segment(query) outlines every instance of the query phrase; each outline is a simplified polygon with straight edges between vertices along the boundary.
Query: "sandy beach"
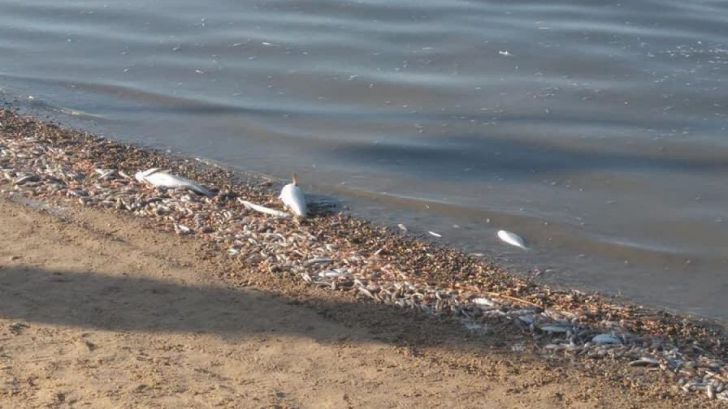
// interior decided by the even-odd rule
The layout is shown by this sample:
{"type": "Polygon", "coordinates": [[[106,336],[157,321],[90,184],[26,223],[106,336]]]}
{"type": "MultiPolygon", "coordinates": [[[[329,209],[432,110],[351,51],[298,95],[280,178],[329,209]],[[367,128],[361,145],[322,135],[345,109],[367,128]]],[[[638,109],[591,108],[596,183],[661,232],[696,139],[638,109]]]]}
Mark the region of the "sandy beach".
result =
{"type": "Polygon", "coordinates": [[[721,329],[702,321],[613,302],[605,297],[537,286],[488,263],[323,209],[310,220],[277,219],[245,210],[237,198],[276,207],[269,183],[237,182],[229,172],[83,135],[2,110],[0,132],[4,178],[0,183],[0,408],[39,407],[304,407],[655,408],[724,407],[725,345],[721,329]],[[201,199],[184,192],[160,192],[122,176],[103,180],[95,170],[112,165],[123,175],[151,167],[164,167],[218,189],[216,199],[201,199]],[[618,337],[618,345],[595,342],[595,335],[618,337]]]}

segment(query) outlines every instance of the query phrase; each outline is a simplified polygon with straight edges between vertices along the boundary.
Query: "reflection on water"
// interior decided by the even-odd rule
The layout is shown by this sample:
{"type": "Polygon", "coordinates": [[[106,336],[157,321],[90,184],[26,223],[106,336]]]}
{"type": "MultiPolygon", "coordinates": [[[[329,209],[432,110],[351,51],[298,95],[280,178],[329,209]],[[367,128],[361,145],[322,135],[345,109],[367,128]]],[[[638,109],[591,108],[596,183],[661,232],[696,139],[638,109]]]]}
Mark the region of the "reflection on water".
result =
{"type": "Polygon", "coordinates": [[[721,1],[562,1],[558,2],[496,1],[237,1],[227,0],[95,1],[5,0],[0,5],[0,90],[2,98],[69,123],[121,139],[209,158],[239,169],[283,177],[295,170],[311,190],[350,198],[354,211],[390,223],[406,223],[412,231],[440,231],[445,242],[488,254],[520,269],[540,268],[546,281],[609,291],[646,302],[728,320],[728,222],[728,86],[728,4],[721,1]],[[535,250],[524,252],[503,246],[494,236],[500,227],[525,235],[535,250]]]}

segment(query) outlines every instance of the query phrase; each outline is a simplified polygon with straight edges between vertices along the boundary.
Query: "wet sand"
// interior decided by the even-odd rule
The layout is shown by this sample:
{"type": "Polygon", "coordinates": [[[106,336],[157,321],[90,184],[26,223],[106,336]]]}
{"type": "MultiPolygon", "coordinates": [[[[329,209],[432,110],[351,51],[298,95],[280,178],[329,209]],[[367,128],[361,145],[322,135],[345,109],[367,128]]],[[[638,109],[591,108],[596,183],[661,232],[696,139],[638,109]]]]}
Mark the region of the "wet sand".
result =
{"type": "MultiPolygon", "coordinates": [[[[65,180],[64,194],[49,194],[44,180],[19,184],[17,174],[2,182],[2,266],[0,270],[2,347],[2,405],[122,407],[187,405],[239,407],[243,401],[254,407],[407,407],[411,406],[514,407],[711,407],[705,393],[685,393],[676,383],[685,368],[675,371],[629,366],[627,356],[551,353],[546,346],[558,344],[559,336],[514,325],[513,317],[479,317],[482,331],[466,331],[458,314],[430,314],[371,300],[353,286],[341,285],[336,291],[307,283],[292,267],[300,261],[273,263],[251,259],[248,246],[240,245],[235,256],[210,237],[216,233],[213,225],[197,227],[192,235],[174,234],[175,226],[195,221],[192,214],[177,219],[141,217],[146,207],[102,209],[94,194],[74,195],[84,185],[83,178],[65,180]]],[[[273,220],[247,213],[251,227],[267,223],[268,232],[309,235],[336,245],[338,252],[377,253],[379,264],[409,275],[410,282],[455,289],[467,283],[469,292],[479,291],[504,302],[499,309],[513,313],[507,301],[573,314],[582,326],[612,321],[642,337],[661,336],[698,360],[725,358],[719,330],[696,321],[613,302],[598,296],[545,288],[511,276],[494,265],[400,235],[341,214],[323,212],[308,221],[273,220]]],[[[3,111],[0,143],[10,153],[10,144],[29,139],[51,148],[36,160],[69,159],[67,173],[87,171],[90,180],[94,166],[114,164],[121,170],[161,165],[221,189],[216,204],[232,212],[240,209],[221,201],[239,196],[275,206],[269,186],[235,183],[224,170],[200,167],[180,160],[70,132],[3,111]]],[[[5,172],[10,160],[23,161],[16,151],[14,158],[2,157],[5,172]]],[[[706,369],[699,365],[691,370],[704,377],[706,369]]],[[[89,187],[105,183],[94,179],[89,187]]],[[[712,369],[721,378],[722,367],[712,369]]]]}

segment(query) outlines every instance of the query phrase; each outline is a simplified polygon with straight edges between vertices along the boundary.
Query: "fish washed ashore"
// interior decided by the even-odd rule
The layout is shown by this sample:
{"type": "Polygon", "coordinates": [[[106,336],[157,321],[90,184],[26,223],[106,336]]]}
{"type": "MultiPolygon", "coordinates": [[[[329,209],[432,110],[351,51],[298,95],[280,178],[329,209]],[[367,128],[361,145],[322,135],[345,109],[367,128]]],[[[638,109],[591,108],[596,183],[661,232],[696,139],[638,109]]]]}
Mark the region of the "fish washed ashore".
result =
{"type": "Polygon", "coordinates": [[[237,270],[247,269],[258,274],[257,286],[267,276],[330,290],[367,302],[394,306],[462,325],[473,334],[486,336],[497,332],[526,334],[527,344],[512,346],[512,350],[533,350],[542,355],[564,357],[580,362],[602,362],[658,372],[676,388],[676,393],[718,401],[728,401],[728,356],[725,329],[709,322],[618,302],[603,296],[538,285],[479,258],[437,246],[392,230],[313,204],[308,219],[280,218],[249,210],[248,202],[274,208],[281,208],[272,182],[251,178],[244,180],[227,170],[65,129],[33,118],[22,117],[9,110],[0,110],[0,187],[4,196],[112,209],[144,217],[162,230],[199,238],[209,250],[225,255],[230,264],[224,275],[234,277],[237,270]],[[185,190],[157,189],[136,180],[133,174],[151,168],[161,168],[202,184],[217,192],[212,198],[185,190]]]}

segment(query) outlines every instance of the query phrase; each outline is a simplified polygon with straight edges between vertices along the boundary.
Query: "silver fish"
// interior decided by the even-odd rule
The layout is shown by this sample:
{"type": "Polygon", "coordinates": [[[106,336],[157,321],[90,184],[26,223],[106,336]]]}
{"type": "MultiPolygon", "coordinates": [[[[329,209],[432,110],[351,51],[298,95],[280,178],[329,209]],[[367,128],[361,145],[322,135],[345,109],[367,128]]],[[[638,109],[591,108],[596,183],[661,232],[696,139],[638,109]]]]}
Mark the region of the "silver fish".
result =
{"type": "Polygon", "coordinates": [[[277,217],[286,218],[290,216],[288,213],[278,210],[259,205],[251,202],[240,199],[238,199],[246,208],[266,214],[272,215],[277,217]]]}
{"type": "Polygon", "coordinates": [[[600,345],[621,345],[622,341],[620,338],[610,334],[598,334],[592,338],[592,343],[600,345]]]}
{"type": "Polygon", "coordinates": [[[281,191],[279,198],[284,204],[287,207],[296,215],[302,217],[306,217],[308,211],[305,196],[301,188],[297,185],[297,181],[294,174],[292,182],[284,186],[281,191]]]}
{"type": "Polygon", "coordinates": [[[654,367],[659,365],[659,361],[653,358],[647,357],[641,357],[640,359],[629,362],[629,366],[641,366],[639,367],[649,366],[654,367]]]}
{"type": "Polygon", "coordinates": [[[498,230],[497,235],[500,239],[506,243],[523,249],[527,249],[524,239],[518,235],[512,232],[504,230],[498,230]]]}
{"type": "Polygon", "coordinates": [[[136,172],[135,177],[138,181],[148,183],[156,187],[177,188],[187,189],[196,193],[210,197],[214,196],[214,193],[193,181],[183,177],[171,174],[164,170],[160,170],[159,168],[152,168],[145,171],[136,172]]]}

